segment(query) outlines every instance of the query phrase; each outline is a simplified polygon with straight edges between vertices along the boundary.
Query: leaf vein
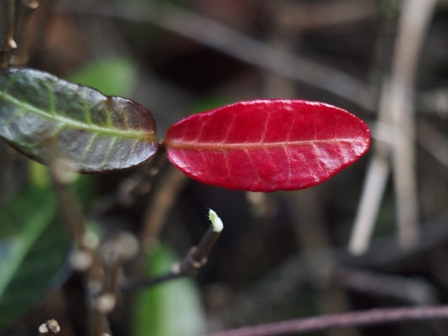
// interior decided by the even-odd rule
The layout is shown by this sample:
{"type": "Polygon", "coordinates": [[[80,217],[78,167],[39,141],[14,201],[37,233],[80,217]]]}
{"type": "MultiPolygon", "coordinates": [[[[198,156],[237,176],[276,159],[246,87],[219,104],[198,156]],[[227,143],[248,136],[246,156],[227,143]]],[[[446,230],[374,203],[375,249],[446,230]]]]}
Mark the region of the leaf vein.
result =
{"type": "MultiPolygon", "coordinates": [[[[152,134],[148,134],[149,132],[142,131],[136,130],[125,130],[117,128],[108,128],[97,125],[84,123],[76,120],[70,119],[64,116],[58,115],[52,115],[41,109],[36,107],[20,101],[16,99],[10,95],[4,92],[0,92],[0,97],[20,109],[28,110],[30,112],[38,115],[44,118],[51,120],[55,122],[61,122],[69,127],[76,128],[80,128],[92,132],[110,136],[124,137],[129,138],[145,140],[150,136],[155,136],[152,134]]],[[[109,117],[109,121],[107,122],[111,122],[109,117]]]]}
{"type": "Polygon", "coordinates": [[[114,138],[110,141],[109,146],[109,147],[107,151],[104,156],[104,158],[102,162],[102,166],[106,166],[109,161],[110,155],[112,151],[114,145],[117,139],[118,138],[114,138]]]}

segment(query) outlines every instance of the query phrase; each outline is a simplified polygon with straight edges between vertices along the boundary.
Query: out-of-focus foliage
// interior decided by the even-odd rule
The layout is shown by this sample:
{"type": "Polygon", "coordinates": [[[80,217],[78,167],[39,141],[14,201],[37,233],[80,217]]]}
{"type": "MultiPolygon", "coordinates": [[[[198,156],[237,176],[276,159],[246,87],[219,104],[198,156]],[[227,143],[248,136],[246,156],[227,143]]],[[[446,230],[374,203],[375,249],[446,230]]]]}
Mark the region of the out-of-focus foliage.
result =
{"type": "Polygon", "coordinates": [[[89,86],[102,92],[103,94],[116,96],[129,97],[132,93],[136,83],[137,75],[137,71],[134,63],[126,58],[110,58],[99,60],[93,63],[90,63],[78,69],[68,77],[69,81],[82,85],[89,86]]]}
{"type": "MultiPolygon", "coordinates": [[[[203,335],[205,330],[205,317],[197,287],[191,279],[183,278],[159,285],[153,288],[145,289],[137,295],[134,314],[134,331],[133,336],[175,336],[179,335],[192,336],[203,335]]],[[[168,271],[177,260],[175,255],[172,250],[165,246],[160,246],[148,255],[144,273],[147,276],[153,276],[160,275],[168,271]]]]}
{"type": "Polygon", "coordinates": [[[52,190],[48,188],[36,188],[25,190],[0,207],[0,216],[1,220],[0,233],[0,329],[11,323],[17,318],[44,299],[46,294],[57,285],[61,285],[68,271],[67,259],[71,246],[71,240],[64,223],[57,219],[57,204],[55,196],[52,190]]]}

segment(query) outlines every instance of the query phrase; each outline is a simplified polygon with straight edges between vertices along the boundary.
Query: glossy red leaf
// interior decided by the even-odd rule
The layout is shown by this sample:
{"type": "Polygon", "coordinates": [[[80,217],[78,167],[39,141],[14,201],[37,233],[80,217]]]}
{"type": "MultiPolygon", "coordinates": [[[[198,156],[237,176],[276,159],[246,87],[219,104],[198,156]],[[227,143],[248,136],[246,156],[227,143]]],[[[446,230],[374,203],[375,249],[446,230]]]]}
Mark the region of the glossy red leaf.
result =
{"type": "Polygon", "coordinates": [[[165,143],[167,147],[168,158],[175,166],[187,175],[204,183],[231,189],[258,191],[295,190],[313,186],[326,180],[355,161],[367,151],[370,141],[370,132],[365,123],[355,116],[342,109],[322,103],[294,100],[258,100],[237,103],[213,110],[193,115],[178,122],[168,129],[165,143]]]}

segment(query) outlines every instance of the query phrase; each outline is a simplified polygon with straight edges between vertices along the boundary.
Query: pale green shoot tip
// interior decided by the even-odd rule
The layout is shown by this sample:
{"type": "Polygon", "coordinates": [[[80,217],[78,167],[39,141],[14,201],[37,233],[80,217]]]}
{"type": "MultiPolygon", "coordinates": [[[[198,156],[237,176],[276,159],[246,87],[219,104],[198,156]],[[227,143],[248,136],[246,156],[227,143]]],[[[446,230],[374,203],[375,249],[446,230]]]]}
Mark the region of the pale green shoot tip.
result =
{"type": "Polygon", "coordinates": [[[222,221],[215,211],[209,209],[209,220],[211,221],[214,233],[215,232],[220,232],[222,231],[224,226],[222,221]]]}

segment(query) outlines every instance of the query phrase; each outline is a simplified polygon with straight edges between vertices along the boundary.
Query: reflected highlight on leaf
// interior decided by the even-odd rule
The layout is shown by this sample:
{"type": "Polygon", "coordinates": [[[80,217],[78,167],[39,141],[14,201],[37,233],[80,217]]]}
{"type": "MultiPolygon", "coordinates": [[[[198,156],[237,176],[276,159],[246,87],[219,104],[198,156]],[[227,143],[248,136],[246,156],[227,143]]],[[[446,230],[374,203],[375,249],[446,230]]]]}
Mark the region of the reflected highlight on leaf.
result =
{"type": "Polygon", "coordinates": [[[11,69],[0,72],[0,136],[24,154],[40,162],[48,163],[57,158],[74,162],[82,172],[97,172],[132,167],[149,159],[157,149],[155,121],[149,111],[136,103],[121,97],[106,96],[91,88],[73,84],[46,73],[28,69],[11,69]]]}
{"type": "Polygon", "coordinates": [[[238,103],[188,117],[171,126],[167,133],[166,142],[169,160],[187,175],[202,182],[231,189],[259,191],[294,190],[313,186],[326,180],[355,161],[367,151],[370,141],[370,133],[365,123],[353,115],[341,109],[326,104],[296,100],[258,100],[238,103]]]}

